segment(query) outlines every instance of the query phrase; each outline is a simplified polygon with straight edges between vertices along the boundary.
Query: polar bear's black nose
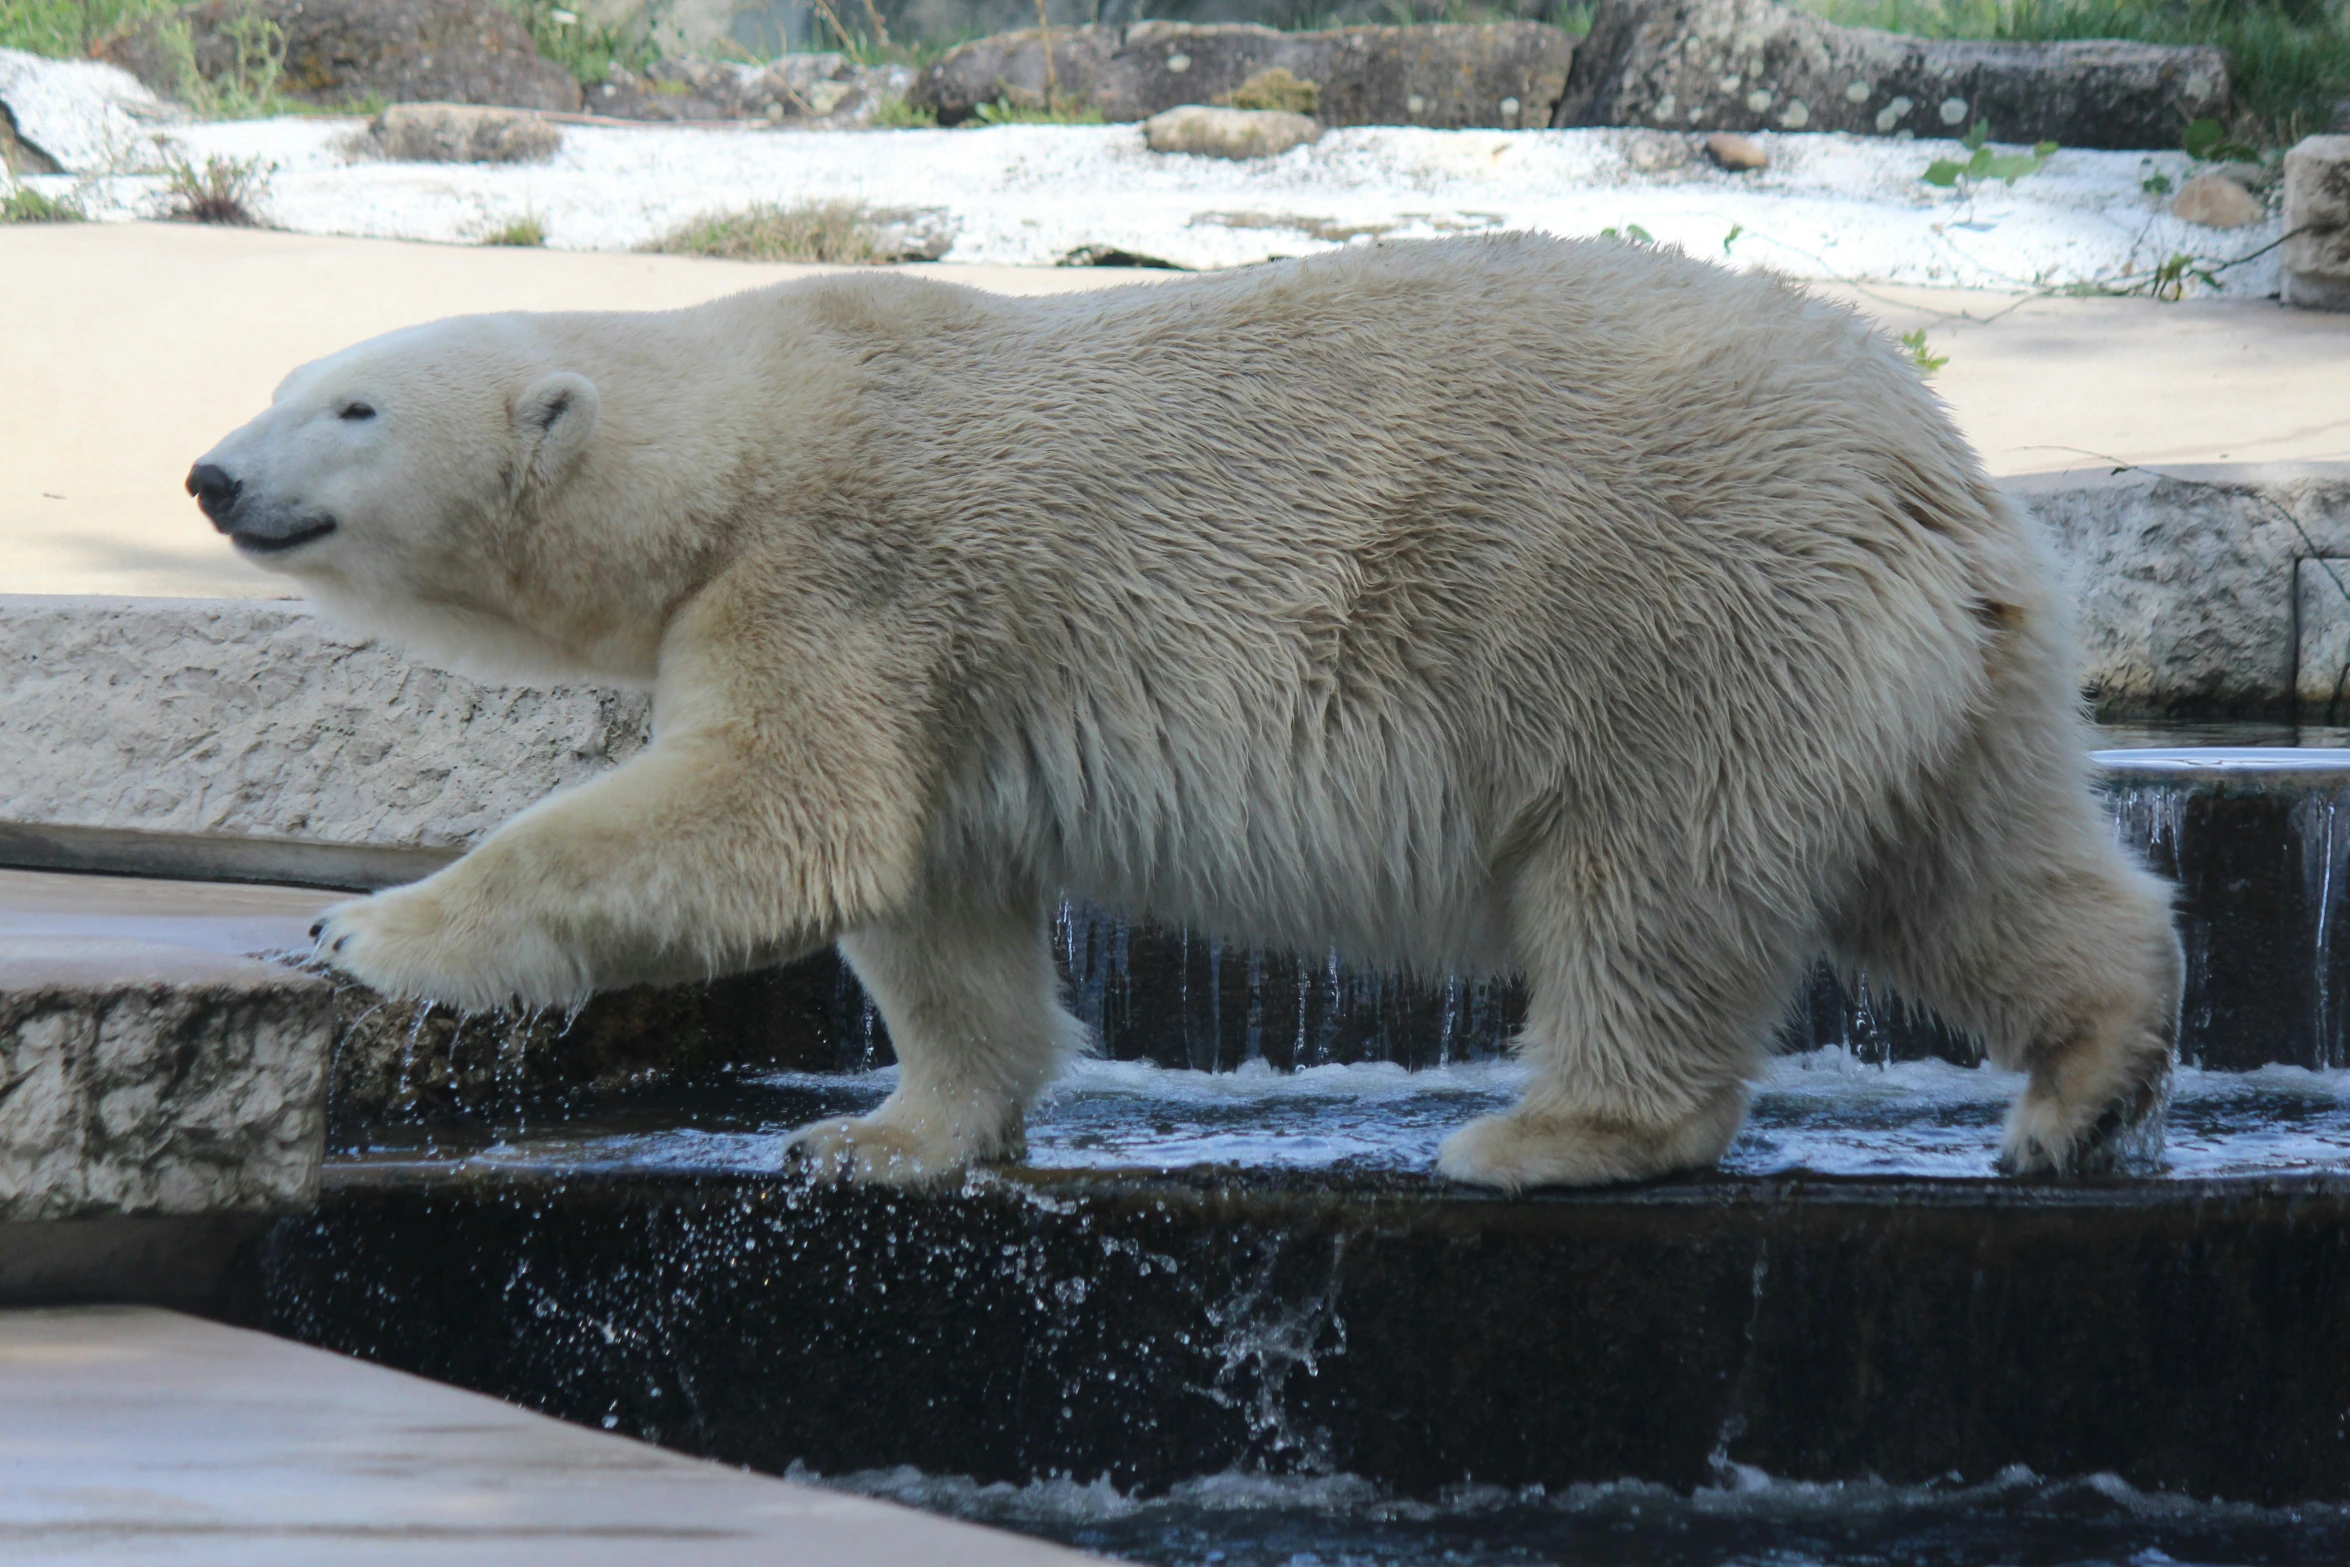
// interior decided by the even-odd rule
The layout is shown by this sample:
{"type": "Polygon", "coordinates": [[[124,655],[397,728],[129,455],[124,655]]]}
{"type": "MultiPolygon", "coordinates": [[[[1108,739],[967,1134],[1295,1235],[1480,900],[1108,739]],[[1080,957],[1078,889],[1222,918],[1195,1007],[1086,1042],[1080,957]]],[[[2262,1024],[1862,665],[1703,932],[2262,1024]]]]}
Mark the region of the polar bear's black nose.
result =
{"type": "Polygon", "coordinates": [[[201,510],[218,526],[233,506],[242,488],[241,481],[235,480],[224,469],[214,464],[200,463],[193,467],[186,481],[187,491],[197,499],[201,510]]]}

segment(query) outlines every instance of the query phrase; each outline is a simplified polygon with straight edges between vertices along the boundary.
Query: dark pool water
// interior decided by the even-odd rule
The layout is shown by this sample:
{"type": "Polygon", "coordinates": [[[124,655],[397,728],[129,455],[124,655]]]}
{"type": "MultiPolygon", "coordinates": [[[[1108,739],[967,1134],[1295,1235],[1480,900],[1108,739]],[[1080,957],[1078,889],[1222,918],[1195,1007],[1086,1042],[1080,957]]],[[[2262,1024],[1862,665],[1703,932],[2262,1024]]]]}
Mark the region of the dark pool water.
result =
{"type": "Polygon", "coordinates": [[[1686,1496],[1639,1481],[1532,1492],[1470,1487],[1434,1501],[1399,1500],[1355,1478],[1208,1477],[1148,1499],[1066,1482],[992,1487],[902,1470],[810,1479],[1160,1567],[1735,1567],[2262,1567],[2313,1567],[2350,1561],[2350,1512],[2340,1507],[2256,1508],[2138,1492],[2109,1476],[2049,1482],[2019,1468],[1979,1487],[1899,1487],[1868,1482],[1802,1485],[1732,1467],[1717,1484],[1686,1496]]]}

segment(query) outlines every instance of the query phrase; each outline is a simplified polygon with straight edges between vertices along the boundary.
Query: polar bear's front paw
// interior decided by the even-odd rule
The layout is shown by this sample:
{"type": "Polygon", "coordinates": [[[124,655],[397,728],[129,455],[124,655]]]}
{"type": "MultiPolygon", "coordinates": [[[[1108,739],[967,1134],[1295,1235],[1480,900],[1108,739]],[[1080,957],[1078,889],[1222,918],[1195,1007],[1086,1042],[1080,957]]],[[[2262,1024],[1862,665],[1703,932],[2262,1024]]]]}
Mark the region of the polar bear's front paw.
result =
{"type": "Polygon", "coordinates": [[[518,1002],[528,1005],[561,1004],[584,997],[586,986],[576,964],[528,931],[485,932],[452,916],[442,895],[428,883],[337,904],[324,912],[312,928],[317,960],[388,996],[442,1002],[467,1010],[486,1010],[518,1002]]]}
{"type": "Polygon", "coordinates": [[[818,1184],[847,1183],[909,1187],[937,1185],[953,1179],[979,1159],[1020,1155],[1024,1142],[1018,1132],[992,1139],[974,1136],[948,1125],[892,1116],[885,1109],[864,1117],[815,1123],[797,1130],[786,1143],[786,1156],[818,1184]]]}
{"type": "Polygon", "coordinates": [[[1692,1114],[1663,1126],[1641,1126],[1526,1108],[1479,1118],[1450,1135],[1440,1147],[1436,1164],[1441,1175],[1463,1183],[1494,1187],[1510,1193],[1543,1186],[1589,1186],[1641,1180],[1679,1171],[1709,1167],[1722,1156],[1743,1118],[1746,1095],[1743,1084],[1716,1092],[1692,1114]]]}

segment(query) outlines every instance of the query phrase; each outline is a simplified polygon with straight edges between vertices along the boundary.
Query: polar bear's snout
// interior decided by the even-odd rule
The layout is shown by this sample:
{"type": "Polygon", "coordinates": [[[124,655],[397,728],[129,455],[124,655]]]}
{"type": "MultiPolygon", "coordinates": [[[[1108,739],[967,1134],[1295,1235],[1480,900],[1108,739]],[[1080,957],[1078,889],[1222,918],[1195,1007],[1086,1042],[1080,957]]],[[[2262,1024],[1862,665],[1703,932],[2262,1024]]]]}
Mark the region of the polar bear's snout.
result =
{"type": "Polygon", "coordinates": [[[187,492],[196,499],[201,510],[224,532],[228,530],[228,519],[244,485],[216,464],[199,462],[191,470],[186,482],[187,492]]]}
{"type": "Polygon", "coordinates": [[[199,461],[189,472],[185,487],[209,520],[240,549],[269,554],[290,550],[334,533],[340,525],[333,515],[268,504],[265,497],[250,494],[246,482],[215,461],[199,461]]]}

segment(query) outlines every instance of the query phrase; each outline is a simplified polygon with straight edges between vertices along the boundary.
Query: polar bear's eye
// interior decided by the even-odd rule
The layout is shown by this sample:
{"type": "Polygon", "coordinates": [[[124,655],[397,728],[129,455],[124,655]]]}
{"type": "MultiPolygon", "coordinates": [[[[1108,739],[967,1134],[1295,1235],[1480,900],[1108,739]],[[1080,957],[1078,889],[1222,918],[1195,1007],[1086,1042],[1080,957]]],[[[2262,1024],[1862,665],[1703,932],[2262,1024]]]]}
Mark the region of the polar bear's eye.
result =
{"type": "Polygon", "coordinates": [[[362,421],[374,418],[376,411],[371,405],[362,402],[352,402],[345,405],[338,414],[341,419],[351,421],[362,421]]]}

